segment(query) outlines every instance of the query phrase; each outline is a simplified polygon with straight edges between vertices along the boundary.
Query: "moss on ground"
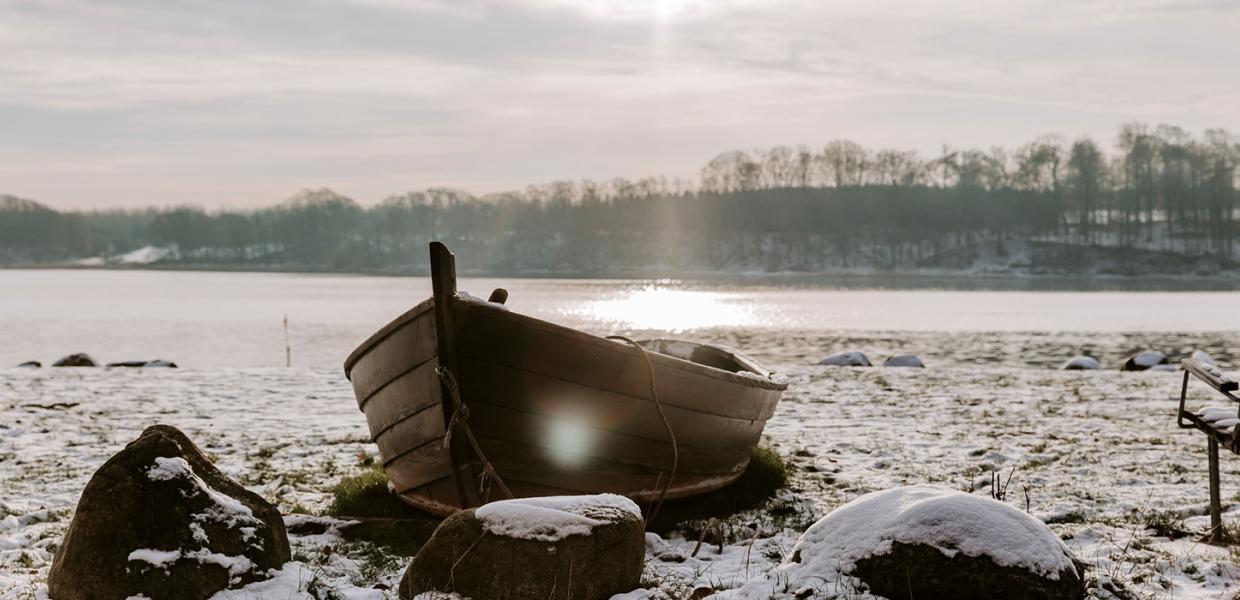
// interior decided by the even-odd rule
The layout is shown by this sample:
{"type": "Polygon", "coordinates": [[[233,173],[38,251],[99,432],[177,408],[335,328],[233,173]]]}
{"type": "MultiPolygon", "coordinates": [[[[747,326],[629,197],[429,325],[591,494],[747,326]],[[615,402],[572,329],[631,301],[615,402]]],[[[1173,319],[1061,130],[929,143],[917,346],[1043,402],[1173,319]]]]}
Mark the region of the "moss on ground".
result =
{"type": "Polygon", "coordinates": [[[403,502],[388,489],[388,477],[379,465],[370,465],[356,474],[344,478],[331,489],[333,500],[325,511],[327,515],[337,517],[413,518],[425,518],[428,514],[403,502]]]}
{"type": "Polygon", "coordinates": [[[367,542],[401,556],[412,556],[429,538],[442,519],[406,504],[388,490],[388,477],[379,465],[368,465],[356,474],[344,478],[331,489],[333,499],[325,513],[330,516],[359,521],[341,527],[340,534],[348,542],[367,542]]]}
{"type": "MultiPolygon", "coordinates": [[[[672,501],[666,501],[653,521],[647,523],[647,530],[662,534],[679,529],[680,524],[687,521],[726,517],[742,511],[758,508],[775,495],[776,491],[786,485],[790,475],[790,466],[775,450],[768,447],[756,447],[752,453],[748,467],[737,480],[723,489],[703,495],[672,501]]],[[[653,507],[647,506],[642,509],[648,511],[653,507]]]]}

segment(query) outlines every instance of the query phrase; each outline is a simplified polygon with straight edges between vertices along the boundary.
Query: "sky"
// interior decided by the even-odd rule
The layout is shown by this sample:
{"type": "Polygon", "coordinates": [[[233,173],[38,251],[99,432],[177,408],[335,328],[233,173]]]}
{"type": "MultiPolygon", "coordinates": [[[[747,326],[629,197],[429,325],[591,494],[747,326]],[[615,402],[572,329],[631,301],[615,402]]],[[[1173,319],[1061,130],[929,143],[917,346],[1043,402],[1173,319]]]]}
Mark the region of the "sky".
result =
{"type": "Polygon", "coordinates": [[[447,185],[482,194],[560,179],[694,175],[712,157],[726,150],[822,144],[837,138],[934,155],[944,143],[959,147],[1017,146],[1043,134],[1088,135],[1110,146],[1123,122],[1171,123],[1198,132],[1208,128],[1240,129],[1240,3],[1229,0],[1045,0],[1038,2],[909,2],[810,0],[84,0],[0,0],[0,191],[68,209],[197,204],[210,208],[272,205],[304,188],[328,187],[368,205],[404,191],[447,185]]]}

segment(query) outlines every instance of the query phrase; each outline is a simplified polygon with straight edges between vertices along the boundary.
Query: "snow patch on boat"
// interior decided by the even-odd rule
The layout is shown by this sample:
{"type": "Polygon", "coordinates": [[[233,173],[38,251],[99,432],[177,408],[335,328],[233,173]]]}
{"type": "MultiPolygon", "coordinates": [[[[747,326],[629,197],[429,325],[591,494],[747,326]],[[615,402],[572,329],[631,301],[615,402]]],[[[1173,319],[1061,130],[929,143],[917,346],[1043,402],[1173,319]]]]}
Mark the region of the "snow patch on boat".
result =
{"type": "Polygon", "coordinates": [[[507,311],[510,309],[504,304],[490,301],[473,295],[465,291],[458,290],[457,297],[459,300],[473,304],[478,304],[501,310],[507,311]]]}
{"type": "Polygon", "coordinates": [[[493,534],[511,538],[555,542],[573,535],[589,535],[595,527],[614,522],[629,516],[641,518],[641,511],[634,502],[625,497],[613,494],[602,494],[585,496],[556,496],[507,500],[490,503],[478,508],[475,514],[487,531],[493,534]]]}

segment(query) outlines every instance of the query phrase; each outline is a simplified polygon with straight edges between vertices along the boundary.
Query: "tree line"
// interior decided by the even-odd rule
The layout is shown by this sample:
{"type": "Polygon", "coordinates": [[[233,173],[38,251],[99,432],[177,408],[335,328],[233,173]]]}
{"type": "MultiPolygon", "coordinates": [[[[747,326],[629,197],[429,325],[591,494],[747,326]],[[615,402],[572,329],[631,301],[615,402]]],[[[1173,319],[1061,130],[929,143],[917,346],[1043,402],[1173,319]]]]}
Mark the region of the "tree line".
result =
{"type": "Polygon", "coordinates": [[[307,190],[282,203],[262,209],[209,211],[191,206],[158,209],[62,212],[13,196],[0,196],[0,261],[34,264],[97,256],[114,257],[148,246],[165,249],[164,262],[338,270],[419,271],[426,269],[425,244],[441,238],[471,257],[468,264],[495,271],[597,272],[649,267],[719,270],[801,270],[861,266],[893,268],[940,265],[943,255],[995,251],[1021,241],[1232,256],[1235,250],[1240,138],[1217,128],[1196,136],[1176,126],[1123,125],[1110,151],[1091,139],[1044,136],[1018,148],[960,149],[946,146],[935,156],[888,149],[874,151],[852,141],[836,140],[819,147],[799,146],[722,153],[707,163],[694,180],[665,178],[559,181],[479,197],[458,189],[436,188],[393,195],[368,208],[330,190],[307,190]]]}

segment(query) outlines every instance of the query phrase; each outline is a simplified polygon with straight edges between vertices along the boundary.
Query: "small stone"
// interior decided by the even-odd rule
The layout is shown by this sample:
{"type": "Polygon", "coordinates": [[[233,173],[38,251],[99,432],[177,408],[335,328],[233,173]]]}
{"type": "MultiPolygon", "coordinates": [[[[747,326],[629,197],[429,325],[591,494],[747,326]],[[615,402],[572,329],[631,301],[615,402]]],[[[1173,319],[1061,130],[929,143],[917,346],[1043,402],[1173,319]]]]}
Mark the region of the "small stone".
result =
{"type": "Polygon", "coordinates": [[[95,367],[99,365],[88,355],[84,353],[76,353],[64,357],[56,361],[51,365],[54,367],[95,367]]]}
{"type": "Polygon", "coordinates": [[[1061,368],[1061,370],[1097,370],[1101,368],[1099,361],[1093,357],[1081,355],[1073,358],[1067,361],[1061,368]]]}
{"type": "Polygon", "coordinates": [[[1159,365],[1167,365],[1169,362],[1168,358],[1164,353],[1153,351],[1146,351],[1131,356],[1126,359],[1119,370],[1124,371],[1143,371],[1148,370],[1159,365]]]}
{"type": "Polygon", "coordinates": [[[17,365],[20,368],[39,368],[43,365],[38,361],[27,361],[17,365]]]}
{"type": "Polygon", "coordinates": [[[890,357],[886,359],[883,365],[885,367],[898,367],[925,368],[923,361],[917,356],[909,354],[903,354],[890,357]]]}
{"type": "Polygon", "coordinates": [[[826,366],[868,367],[872,366],[868,358],[864,353],[854,351],[850,351],[826,357],[816,364],[826,366]]]}
{"type": "Polygon", "coordinates": [[[686,555],[675,549],[670,549],[662,551],[655,558],[662,562],[683,563],[686,559],[686,555]]]}

